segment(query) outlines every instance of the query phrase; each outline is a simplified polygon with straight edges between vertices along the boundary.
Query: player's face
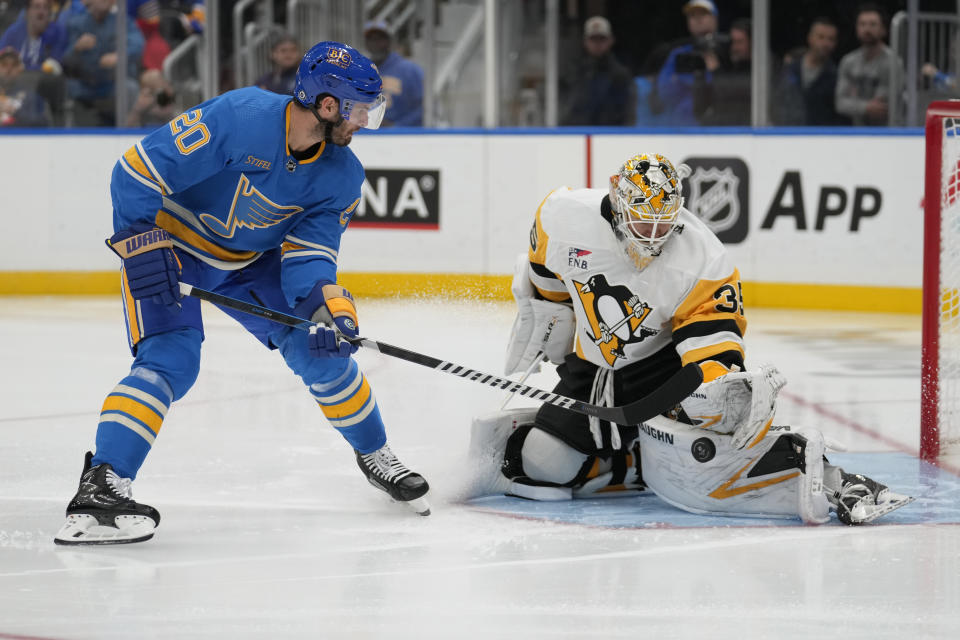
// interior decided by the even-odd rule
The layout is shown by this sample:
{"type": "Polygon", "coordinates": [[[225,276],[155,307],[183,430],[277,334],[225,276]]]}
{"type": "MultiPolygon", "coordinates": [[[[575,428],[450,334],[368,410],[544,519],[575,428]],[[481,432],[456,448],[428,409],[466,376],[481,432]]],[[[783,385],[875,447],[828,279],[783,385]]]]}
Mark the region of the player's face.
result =
{"type": "Polygon", "coordinates": [[[635,237],[642,240],[654,240],[667,236],[670,232],[672,225],[668,223],[644,222],[631,222],[626,225],[631,234],[635,237]]]}
{"type": "Polygon", "coordinates": [[[330,132],[330,138],[333,143],[339,146],[346,146],[350,144],[353,134],[361,127],[346,120],[344,120],[333,126],[330,132]]]}

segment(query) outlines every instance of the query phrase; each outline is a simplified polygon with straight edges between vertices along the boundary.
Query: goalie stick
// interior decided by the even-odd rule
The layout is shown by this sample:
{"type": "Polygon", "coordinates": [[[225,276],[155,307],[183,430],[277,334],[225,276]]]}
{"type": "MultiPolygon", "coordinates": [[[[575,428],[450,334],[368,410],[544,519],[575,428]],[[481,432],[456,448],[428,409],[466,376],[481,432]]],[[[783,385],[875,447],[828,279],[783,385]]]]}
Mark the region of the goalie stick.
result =
{"type": "MultiPolygon", "coordinates": [[[[353,344],[377,351],[385,355],[404,360],[489,386],[501,389],[589,416],[593,416],[621,425],[639,424],[672,408],[696,389],[702,383],[702,371],[696,363],[686,365],[658,388],[636,401],[620,406],[607,407],[591,404],[522,384],[507,379],[385,343],[362,337],[350,338],[340,335],[341,338],[353,344]]],[[[180,282],[180,294],[198,298],[229,309],[261,317],[300,330],[307,331],[317,323],[251,303],[225,296],[180,282]]]]}

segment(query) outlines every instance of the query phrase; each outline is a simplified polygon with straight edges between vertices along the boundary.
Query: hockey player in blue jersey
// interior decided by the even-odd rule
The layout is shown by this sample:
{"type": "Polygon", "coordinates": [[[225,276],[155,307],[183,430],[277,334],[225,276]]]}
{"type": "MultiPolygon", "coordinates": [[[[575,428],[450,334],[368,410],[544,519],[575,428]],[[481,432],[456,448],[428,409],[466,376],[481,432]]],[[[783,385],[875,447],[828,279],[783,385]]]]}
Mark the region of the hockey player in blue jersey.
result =
{"type": "Polygon", "coordinates": [[[359,202],[364,172],[358,158],[347,148],[355,130],[379,127],[385,107],[381,79],[373,63],[353,48],[336,42],[321,42],[305,55],[299,67],[293,98],[250,87],[228,92],[180,115],[130,148],[116,164],[111,179],[114,233],[107,243],[122,259],[123,298],[130,347],[135,358],[131,370],[108,395],[101,410],[94,453],[87,453],[78,492],[66,509],[67,520],[54,539],[58,544],[104,544],[137,542],[151,538],[160,518],[156,508],[133,501],[130,486],[153,444],[170,405],[187,393],[198,375],[203,328],[199,299],[179,296],[180,281],[312,319],[319,324],[307,335],[261,318],[226,311],[268,348],[279,350],[290,369],[301,377],[329,422],[355,450],[357,462],[370,483],[427,516],[427,481],[404,466],[388,448],[383,422],[369,384],[350,355],[357,349],[339,335],[358,336],[357,313],[350,293],[336,283],[339,240],[359,202]]]}

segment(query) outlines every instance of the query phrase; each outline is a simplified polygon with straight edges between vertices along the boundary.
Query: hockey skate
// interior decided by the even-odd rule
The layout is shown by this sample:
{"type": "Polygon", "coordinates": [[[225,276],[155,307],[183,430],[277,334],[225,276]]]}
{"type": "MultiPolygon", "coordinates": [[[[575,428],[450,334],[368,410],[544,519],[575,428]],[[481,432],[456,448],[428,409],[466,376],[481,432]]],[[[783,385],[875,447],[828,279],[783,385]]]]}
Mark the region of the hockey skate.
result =
{"type": "Polygon", "coordinates": [[[848,473],[836,467],[827,471],[833,481],[828,484],[825,476],[825,486],[828,499],[833,506],[839,520],[848,525],[857,525],[870,522],[894,510],[913,502],[915,498],[898,494],[891,491],[884,485],[862,475],[848,473]]]}
{"type": "Polygon", "coordinates": [[[92,453],[87,451],[78,491],[66,508],[67,520],[56,535],[54,541],[58,545],[94,545],[134,543],[148,540],[153,537],[154,531],[160,520],[159,512],[151,506],[135,502],[132,498],[131,479],[119,477],[110,465],[105,463],[91,468],[92,453]]]}
{"type": "Polygon", "coordinates": [[[430,515],[429,504],[425,496],[430,488],[427,481],[420,475],[407,468],[393,453],[387,444],[376,451],[366,454],[355,451],[358,465],[370,484],[388,494],[393,500],[404,503],[419,514],[425,516],[430,515]]]}

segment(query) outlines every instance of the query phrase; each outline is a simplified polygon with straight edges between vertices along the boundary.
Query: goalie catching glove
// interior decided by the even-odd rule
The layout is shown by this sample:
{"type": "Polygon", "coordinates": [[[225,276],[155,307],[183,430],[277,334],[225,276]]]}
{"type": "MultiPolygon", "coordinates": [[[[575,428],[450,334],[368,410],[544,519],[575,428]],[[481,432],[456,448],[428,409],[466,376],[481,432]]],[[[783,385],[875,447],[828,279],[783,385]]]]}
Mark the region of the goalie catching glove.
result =
{"type": "Polygon", "coordinates": [[[181,264],[174,252],[172,238],[165,230],[146,225],[137,225],[117,232],[106,241],[108,247],[121,258],[131,296],[136,300],[151,300],[155,303],[163,305],[173,312],[179,311],[181,295],[179,289],[179,280],[181,272],[181,264]]]}
{"type": "Polygon", "coordinates": [[[573,339],[576,327],[576,322],[573,310],[567,305],[534,298],[534,287],[528,275],[529,263],[526,254],[521,254],[517,260],[512,286],[512,292],[518,307],[517,315],[512,328],[506,358],[505,373],[509,375],[517,371],[524,371],[545,355],[550,362],[557,364],[562,363],[565,356],[573,350],[573,339]]]}
{"type": "Polygon", "coordinates": [[[317,324],[310,328],[308,339],[308,348],[313,356],[323,358],[345,358],[356,352],[359,347],[348,340],[358,337],[359,332],[356,308],[351,294],[344,288],[329,281],[319,281],[308,295],[295,306],[294,311],[296,316],[307,317],[317,324]]]}
{"type": "MultiPolygon", "coordinates": [[[[777,394],[787,381],[773,365],[763,365],[757,369],[740,372],[736,371],[722,374],[703,384],[682,402],[680,406],[694,425],[718,433],[732,436],[732,445],[737,448],[752,446],[765,435],[774,417],[777,394]]],[[[716,363],[709,363],[708,366],[723,366],[716,363]]]]}

